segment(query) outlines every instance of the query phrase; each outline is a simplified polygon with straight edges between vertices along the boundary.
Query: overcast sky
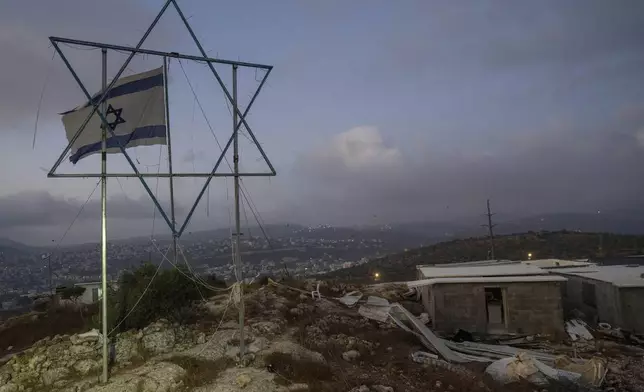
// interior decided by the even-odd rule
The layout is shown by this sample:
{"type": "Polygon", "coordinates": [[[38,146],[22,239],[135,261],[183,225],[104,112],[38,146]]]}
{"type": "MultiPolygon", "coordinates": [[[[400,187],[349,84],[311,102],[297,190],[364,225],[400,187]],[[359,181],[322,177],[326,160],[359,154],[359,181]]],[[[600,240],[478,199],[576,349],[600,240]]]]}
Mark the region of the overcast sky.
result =
{"type": "MultiPolygon", "coordinates": [[[[640,1],[446,1],[420,0],[234,1],[178,0],[209,56],[268,64],[275,67],[247,120],[279,173],[275,178],[245,178],[245,185],[264,221],[312,224],[362,224],[425,220],[445,221],[476,217],[484,211],[486,198],[491,198],[495,209],[507,216],[569,211],[581,212],[640,207],[644,170],[644,4],[640,1]]],[[[67,144],[59,113],[85,102],[82,93],[47,39],[52,35],[134,46],[162,6],[163,0],[130,1],[126,0],[3,0],[0,15],[0,181],[0,235],[28,243],[48,243],[61,237],[97,183],[91,179],[46,179],[46,173],[67,144]],[[36,146],[31,147],[38,113],[36,146]]],[[[170,61],[171,128],[175,171],[210,171],[220,152],[200,108],[200,104],[221,144],[229,136],[232,120],[220,88],[205,66],[195,63],[170,61]],[[188,81],[199,99],[195,102],[188,81]]],[[[109,180],[109,238],[151,234],[154,208],[137,179],[109,180]]],[[[233,182],[217,179],[210,189],[209,208],[201,202],[189,230],[228,226],[233,182]]],[[[171,7],[143,47],[194,54],[198,51],[171,7]]],[[[100,87],[100,51],[62,46],[91,93],[100,87]]],[[[100,190],[96,191],[65,239],[67,243],[98,240],[100,190]]],[[[141,171],[167,170],[167,150],[157,146],[129,149],[141,171]]],[[[182,222],[204,179],[185,179],[176,181],[177,217],[182,222]]],[[[268,170],[246,137],[241,137],[243,171],[268,170]]],[[[244,108],[262,72],[239,71],[240,105],[244,108]]],[[[59,172],[99,172],[99,158],[93,155],[74,166],[66,160],[59,172]]],[[[126,75],[161,66],[160,58],[136,56],[126,75]]],[[[113,77],[126,56],[110,51],[108,75],[113,77]]],[[[132,171],[121,156],[109,155],[110,171],[132,171]]],[[[167,208],[168,182],[148,181],[167,208]]],[[[230,86],[231,68],[219,67],[223,79],[230,86]]],[[[154,232],[167,232],[157,215],[154,232]]]]}

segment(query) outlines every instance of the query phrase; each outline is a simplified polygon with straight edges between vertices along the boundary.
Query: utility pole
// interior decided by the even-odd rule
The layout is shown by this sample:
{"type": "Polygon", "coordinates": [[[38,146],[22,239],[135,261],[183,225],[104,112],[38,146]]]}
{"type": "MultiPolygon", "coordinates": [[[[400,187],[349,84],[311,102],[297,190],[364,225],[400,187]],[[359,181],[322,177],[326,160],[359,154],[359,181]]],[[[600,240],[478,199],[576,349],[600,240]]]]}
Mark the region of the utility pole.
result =
{"type": "Polygon", "coordinates": [[[49,253],[47,257],[48,258],[48,262],[49,280],[49,290],[51,295],[55,294],[54,293],[52,285],[52,278],[51,259],[51,253],[49,253]]]}
{"type": "Polygon", "coordinates": [[[490,255],[492,260],[495,260],[495,252],[494,237],[494,233],[493,229],[496,225],[492,223],[492,216],[496,214],[492,213],[491,214],[490,202],[489,198],[488,200],[487,198],[487,213],[488,223],[481,226],[486,227],[487,227],[489,231],[490,251],[490,255]]]}

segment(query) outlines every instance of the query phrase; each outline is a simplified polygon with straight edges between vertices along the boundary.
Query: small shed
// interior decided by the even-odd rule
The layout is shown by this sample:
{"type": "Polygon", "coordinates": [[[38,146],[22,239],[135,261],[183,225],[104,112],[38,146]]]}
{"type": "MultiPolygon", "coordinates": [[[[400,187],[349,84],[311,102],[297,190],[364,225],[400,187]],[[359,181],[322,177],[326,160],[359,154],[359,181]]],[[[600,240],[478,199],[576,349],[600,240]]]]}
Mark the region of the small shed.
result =
{"type": "Polygon", "coordinates": [[[419,280],[407,283],[411,287],[416,287],[421,293],[422,302],[430,317],[434,329],[444,333],[452,333],[459,329],[482,333],[504,333],[547,334],[553,336],[559,336],[564,333],[562,294],[561,284],[567,280],[563,277],[551,274],[535,266],[527,265],[520,262],[497,261],[454,264],[442,266],[418,266],[419,280]]]}
{"type": "Polygon", "coordinates": [[[549,270],[568,279],[563,290],[563,301],[567,310],[577,309],[584,313],[589,321],[609,323],[613,326],[639,333],[644,334],[644,272],[644,266],[638,265],[597,265],[575,269],[566,268],[549,270]]]}
{"type": "Polygon", "coordinates": [[[91,282],[77,283],[73,286],[77,287],[81,287],[85,288],[85,292],[78,298],[78,303],[91,304],[98,302],[102,297],[102,284],[99,280],[99,282],[91,282]]]}

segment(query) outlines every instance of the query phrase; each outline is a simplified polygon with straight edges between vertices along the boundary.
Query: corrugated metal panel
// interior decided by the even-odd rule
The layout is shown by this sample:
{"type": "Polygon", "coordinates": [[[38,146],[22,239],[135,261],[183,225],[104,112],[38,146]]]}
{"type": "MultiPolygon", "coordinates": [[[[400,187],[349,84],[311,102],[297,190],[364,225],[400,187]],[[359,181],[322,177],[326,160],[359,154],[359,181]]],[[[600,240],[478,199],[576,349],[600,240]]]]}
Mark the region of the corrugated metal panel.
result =
{"type": "Polygon", "coordinates": [[[490,265],[478,266],[476,265],[464,267],[420,267],[419,269],[424,278],[436,278],[459,277],[468,277],[503,276],[532,275],[544,275],[549,273],[538,267],[519,263],[512,264],[490,265]]]}
{"type": "Polygon", "coordinates": [[[410,288],[415,287],[430,286],[435,284],[480,283],[525,283],[548,282],[563,282],[567,280],[566,278],[556,275],[536,275],[532,276],[511,276],[489,277],[473,277],[451,278],[438,278],[413,281],[408,282],[407,284],[410,288]]]}
{"type": "Polygon", "coordinates": [[[592,267],[551,269],[549,271],[562,275],[567,275],[576,276],[611,283],[617,287],[644,287],[644,278],[642,278],[644,271],[644,266],[625,266],[615,265],[601,266],[597,265],[592,267]]]}

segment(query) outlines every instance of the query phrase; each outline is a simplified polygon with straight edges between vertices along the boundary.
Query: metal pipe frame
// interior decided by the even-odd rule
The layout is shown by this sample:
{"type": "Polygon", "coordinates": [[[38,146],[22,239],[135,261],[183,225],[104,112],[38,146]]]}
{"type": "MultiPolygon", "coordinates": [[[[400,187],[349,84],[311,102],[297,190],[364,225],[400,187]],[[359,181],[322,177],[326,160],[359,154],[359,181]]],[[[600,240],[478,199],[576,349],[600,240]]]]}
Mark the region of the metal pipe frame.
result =
{"type": "MultiPolygon", "coordinates": [[[[102,332],[103,336],[102,349],[103,353],[102,374],[103,383],[107,383],[108,379],[108,335],[107,331],[108,327],[107,296],[107,215],[106,207],[107,191],[107,178],[104,176],[107,171],[107,131],[108,126],[105,122],[102,127],[101,144],[101,172],[102,176],[101,181],[101,261],[102,313],[102,332]]],[[[107,49],[102,49],[102,88],[104,89],[107,84],[107,49]]],[[[107,110],[107,105],[105,100],[101,105],[100,113],[104,114],[107,110]]]]}
{"type": "MultiPolygon", "coordinates": [[[[109,131],[111,136],[116,137],[115,133],[111,128],[105,116],[101,111],[97,111],[98,106],[106,101],[107,94],[122,72],[119,72],[109,85],[105,90],[100,100],[94,104],[91,112],[65,149],[54,166],[47,175],[50,177],[69,151],[71,147],[88,124],[91,117],[96,113],[100,118],[104,127],[109,131]]],[[[136,177],[138,177],[144,188],[150,197],[174,235],[176,232],[167,215],[161,206],[156,197],[144,179],[123,145],[119,142],[118,146],[124,156],[132,168],[136,177]]],[[[87,98],[90,103],[92,98],[73,68],[56,43],[54,45],[55,49],[60,55],[69,70],[79,86],[87,98]]],[[[123,71],[129,62],[127,60],[121,70],[123,71]]],[[[100,177],[105,177],[102,173],[100,177]]]]}
{"type": "MultiPolygon", "coordinates": [[[[140,178],[191,178],[218,177],[232,177],[237,176],[233,173],[203,173],[142,173],[138,174],[132,173],[107,173],[105,177],[112,178],[140,178]]],[[[47,176],[50,178],[102,178],[102,174],[92,173],[56,173],[47,176]]],[[[244,177],[260,177],[275,176],[277,173],[253,172],[245,173],[240,171],[239,176],[244,177]]]]}
{"type": "Polygon", "coordinates": [[[71,140],[49,172],[48,178],[86,178],[137,177],[140,181],[175,237],[179,238],[186,228],[192,216],[208,187],[213,177],[260,176],[276,176],[276,171],[245,119],[270,73],[274,67],[267,65],[209,58],[180,8],[175,0],[167,0],[161,10],[135,47],[129,47],[56,37],[50,37],[50,41],[64,62],[79,86],[90,102],[92,98],[60,48],[59,43],[70,44],[107,49],[125,51],[130,53],[128,57],[109,85],[104,90],[98,102],[94,104],[91,112],[71,140]],[[59,166],[89,122],[93,115],[97,113],[112,136],[116,136],[114,132],[108,125],[106,118],[98,109],[101,104],[106,101],[107,94],[122,74],[136,53],[155,55],[204,62],[208,65],[238,117],[238,121],[234,130],[213,169],[210,173],[163,173],[153,174],[140,172],[126,151],[125,147],[119,143],[119,148],[135,173],[107,173],[103,174],[89,173],[54,173],[59,166]],[[170,220],[144,179],[148,177],[166,178],[185,177],[207,177],[206,181],[179,231],[170,220]],[[171,2],[176,10],[202,55],[202,57],[179,54],[175,52],[166,52],[141,49],[142,45],[167,9],[171,2]],[[216,173],[238,131],[243,124],[269,168],[271,172],[265,173],[216,173]],[[212,63],[217,63],[262,69],[267,71],[250,101],[243,114],[214,67],[212,63]]]}
{"type": "MultiPolygon", "coordinates": [[[[212,176],[209,175],[193,206],[189,212],[184,223],[178,232],[180,236],[185,230],[198,204],[208,188],[209,184],[219,167],[239,130],[242,123],[238,122],[234,130],[216,163],[215,166],[211,172],[212,176]]],[[[245,121],[244,119],[249,112],[271,71],[270,69],[269,69],[260,83],[255,93],[251,99],[243,114],[241,115],[240,120],[245,121]]],[[[276,171],[266,156],[264,154],[265,160],[270,167],[271,173],[260,174],[260,176],[276,176],[276,171]]],[[[259,143],[253,135],[253,139],[257,147],[263,152],[259,143]]],[[[234,177],[235,173],[226,173],[225,177],[234,177]]],[[[239,176],[248,176],[250,175],[240,173],[239,176]]],[[[236,103],[233,103],[233,107],[237,108],[236,103]]],[[[252,132],[247,128],[251,136],[252,132]]]]}
{"type": "Polygon", "coordinates": [[[163,58],[163,69],[164,91],[165,114],[166,128],[167,144],[168,166],[168,170],[170,175],[169,180],[170,194],[171,220],[173,232],[173,261],[176,265],[177,259],[177,248],[176,225],[175,207],[174,188],[174,178],[172,175],[173,171],[172,158],[171,130],[170,123],[169,100],[168,66],[168,59],[165,55],[163,58]]]}
{"type": "Polygon", "coordinates": [[[137,54],[145,54],[163,57],[190,60],[232,65],[243,67],[265,69],[272,69],[274,66],[268,65],[230,60],[220,59],[183,54],[175,52],[168,52],[139,48],[88,41],[67,38],[54,36],[49,37],[51,42],[95,48],[108,49],[112,50],[129,52],[137,54]]]}
{"type": "MultiPolygon", "coordinates": [[[[73,144],[78,138],[89,122],[92,117],[97,111],[103,125],[110,133],[114,138],[115,134],[111,128],[104,114],[98,111],[99,106],[106,100],[108,93],[125,70],[133,58],[135,54],[132,51],[113,79],[104,90],[100,99],[93,106],[92,110],[84,122],[76,133],[72,138],[48,174],[53,174],[58,166],[61,164],[66,154],[70,151],[73,144]]],[[[53,46],[62,59],[90,103],[92,97],[63,53],[57,43],[52,41],[53,46]]],[[[177,233],[176,232],[167,215],[161,206],[144,179],[139,176],[140,181],[173,234],[177,233]]],[[[137,44],[136,49],[140,48],[167,9],[170,4],[173,0],[167,0],[162,8],[137,44]]],[[[136,174],[140,174],[138,169],[125,150],[123,145],[119,142],[119,148],[136,174]]]]}

